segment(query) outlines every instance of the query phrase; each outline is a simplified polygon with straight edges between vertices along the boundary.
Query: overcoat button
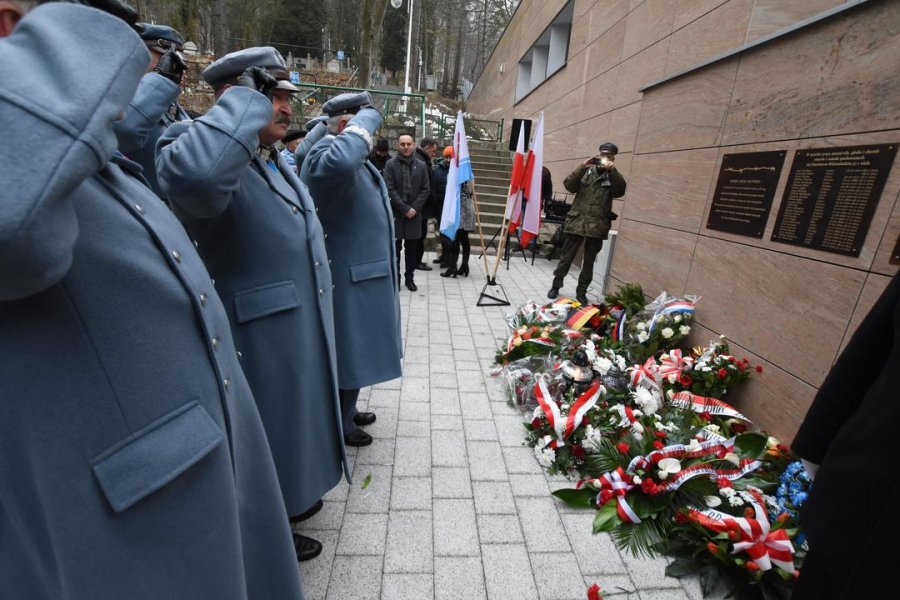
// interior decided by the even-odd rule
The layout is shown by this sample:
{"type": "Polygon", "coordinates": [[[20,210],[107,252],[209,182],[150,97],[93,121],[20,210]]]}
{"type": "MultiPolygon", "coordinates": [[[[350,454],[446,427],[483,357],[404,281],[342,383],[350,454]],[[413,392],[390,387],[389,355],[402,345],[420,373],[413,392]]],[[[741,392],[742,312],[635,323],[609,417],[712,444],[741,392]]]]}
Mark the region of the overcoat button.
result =
{"type": "Polygon", "coordinates": [[[214,337],[211,339],[211,343],[214,350],[218,349],[219,342],[219,338],[218,337],[214,337]]]}
{"type": "Polygon", "coordinates": [[[228,390],[230,385],[230,380],[227,378],[226,377],[223,381],[223,386],[225,390],[228,390]]]}
{"type": "Polygon", "coordinates": [[[143,215],[144,214],[144,210],[142,206],[139,204],[135,204],[134,207],[135,209],[138,213],[143,215]]]}
{"type": "Polygon", "coordinates": [[[207,296],[204,292],[199,295],[199,301],[200,299],[201,306],[205,306],[207,302],[207,296]]]}
{"type": "Polygon", "coordinates": [[[181,253],[176,250],[173,250],[172,253],[173,258],[179,263],[181,262],[181,253]]]}

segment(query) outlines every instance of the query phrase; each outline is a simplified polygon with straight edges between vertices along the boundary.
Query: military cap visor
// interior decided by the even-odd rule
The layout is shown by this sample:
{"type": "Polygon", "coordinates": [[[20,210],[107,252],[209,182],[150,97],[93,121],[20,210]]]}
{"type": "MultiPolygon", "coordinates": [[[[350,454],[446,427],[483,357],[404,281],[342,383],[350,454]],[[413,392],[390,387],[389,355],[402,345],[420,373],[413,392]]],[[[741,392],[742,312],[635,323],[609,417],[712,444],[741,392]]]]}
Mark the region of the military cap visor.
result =
{"type": "Polygon", "coordinates": [[[277,89],[295,92],[301,91],[290,82],[290,76],[283,58],[279,52],[273,47],[254,47],[230,53],[215,61],[206,68],[203,73],[204,80],[216,90],[226,84],[234,83],[238,76],[251,67],[260,67],[269,72],[278,82],[277,89]]]}
{"type": "Polygon", "coordinates": [[[614,144],[610,142],[606,142],[599,146],[599,152],[602,153],[617,154],[619,151],[618,147],[614,144]]]}
{"type": "Polygon", "coordinates": [[[295,140],[299,138],[305,137],[306,131],[299,129],[290,129],[285,135],[282,139],[282,142],[287,143],[291,141],[295,140]]]}
{"type": "Polygon", "coordinates": [[[341,94],[332,98],[323,104],[322,111],[330,117],[333,117],[348,114],[356,114],[362,108],[372,104],[372,100],[371,95],[367,92],[354,92],[341,94]]]}
{"type": "Polygon", "coordinates": [[[171,27],[163,25],[142,23],[138,25],[140,29],[140,36],[146,43],[166,48],[175,45],[179,51],[183,47],[184,41],[182,35],[178,31],[171,27]]]}

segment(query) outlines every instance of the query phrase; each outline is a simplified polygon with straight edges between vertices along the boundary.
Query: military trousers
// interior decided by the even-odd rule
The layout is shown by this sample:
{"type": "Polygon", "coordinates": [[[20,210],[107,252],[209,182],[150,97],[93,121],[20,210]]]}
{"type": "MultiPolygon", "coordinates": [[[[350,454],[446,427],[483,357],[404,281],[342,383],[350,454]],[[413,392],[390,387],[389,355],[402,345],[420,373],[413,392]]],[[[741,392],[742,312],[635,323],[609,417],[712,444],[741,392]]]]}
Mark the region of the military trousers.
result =
{"type": "Polygon", "coordinates": [[[358,398],[361,389],[339,389],[339,396],[343,425],[343,432],[345,436],[355,432],[357,428],[353,419],[359,413],[356,406],[358,398]]]}
{"type": "Polygon", "coordinates": [[[592,280],[595,260],[603,245],[603,239],[582,236],[566,233],[564,239],[559,263],[554,272],[552,287],[557,288],[562,288],[564,279],[568,272],[580,246],[584,242],[584,254],[582,268],[578,280],[576,294],[585,295],[592,280]]]}

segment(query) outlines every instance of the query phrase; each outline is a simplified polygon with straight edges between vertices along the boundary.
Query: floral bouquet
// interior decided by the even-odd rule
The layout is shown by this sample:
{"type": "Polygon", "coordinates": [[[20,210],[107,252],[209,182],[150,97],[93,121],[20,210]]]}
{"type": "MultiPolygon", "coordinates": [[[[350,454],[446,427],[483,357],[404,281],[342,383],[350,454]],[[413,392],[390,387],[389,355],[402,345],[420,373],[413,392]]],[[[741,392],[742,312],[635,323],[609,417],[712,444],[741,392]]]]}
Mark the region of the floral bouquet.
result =
{"type": "Polygon", "coordinates": [[[670,296],[663,291],[656,299],[626,321],[623,340],[632,359],[637,362],[643,362],[661,352],[677,348],[690,332],[696,305],[699,297],[691,296],[681,299],[670,296]]]}
{"type": "Polygon", "coordinates": [[[529,356],[546,356],[558,352],[567,340],[572,339],[575,332],[569,333],[563,327],[546,324],[539,322],[529,322],[521,325],[513,331],[507,342],[505,347],[498,350],[495,356],[495,364],[502,366],[529,356]]]}

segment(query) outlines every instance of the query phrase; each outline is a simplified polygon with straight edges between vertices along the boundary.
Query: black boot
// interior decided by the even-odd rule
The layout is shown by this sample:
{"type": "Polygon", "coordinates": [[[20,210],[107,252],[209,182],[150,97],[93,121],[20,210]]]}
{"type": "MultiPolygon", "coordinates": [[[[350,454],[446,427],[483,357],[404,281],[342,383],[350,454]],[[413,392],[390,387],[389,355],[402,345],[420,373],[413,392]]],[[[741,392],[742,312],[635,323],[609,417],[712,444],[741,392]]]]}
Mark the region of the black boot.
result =
{"type": "Polygon", "coordinates": [[[449,267],[439,275],[442,277],[448,278],[446,277],[456,278],[458,273],[456,269],[453,266],[449,267]]]}
{"type": "Polygon", "coordinates": [[[467,277],[469,274],[469,269],[468,264],[464,262],[457,270],[457,274],[460,276],[467,277]]]}

